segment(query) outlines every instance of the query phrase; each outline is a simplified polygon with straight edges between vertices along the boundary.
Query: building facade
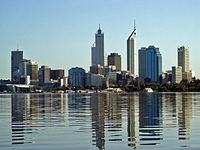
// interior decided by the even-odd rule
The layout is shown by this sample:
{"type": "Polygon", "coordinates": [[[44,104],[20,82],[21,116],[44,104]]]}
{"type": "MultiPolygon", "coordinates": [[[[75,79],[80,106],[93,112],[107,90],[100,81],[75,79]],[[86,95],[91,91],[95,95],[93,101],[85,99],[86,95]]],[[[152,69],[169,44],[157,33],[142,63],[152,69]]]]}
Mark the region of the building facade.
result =
{"type": "Polygon", "coordinates": [[[105,67],[98,65],[93,65],[91,66],[90,67],[90,72],[94,74],[99,74],[103,75],[103,68],[105,67]]]}
{"type": "Polygon", "coordinates": [[[19,49],[15,50],[17,51],[12,51],[11,54],[11,80],[14,82],[19,82],[20,75],[19,74],[19,65],[22,60],[23,62],[23,51],[19,51],[19,49]]]}
{"type": "Polygon", "coordinates": [[[31,60],[30,60],[28,64],[27,65],[27,75],[30,75],[31,84],[38,84],[38,80],[39,82],[38,77],[38,63],[31,60]]]}
{"type": "Polygon", "coordinates": [[[139,57],[139,77],[144,79],[145,77],[146,79],[146,48],[145,47],[141,47],[143,48],[139,49],[139,55],[138,53],[139,57]]]}
{"type": "Polygon", "coordinates": [[[185,46],[180,46],[182,47],[179,47],[177,51],[178,53],[178,66],[181,66],[182,68],[182,72],[189,72],[190,71],[189,66],[189,47],[185,46]]]}
{"type": "Polygon", "coordinates": [[[63,72],[65,71],[61,69],[57,69],[55,70],[50,70],[50,79],[57,80],[64,77],[65,72],[63,72]]]}
{"type": "Polygon", "coordinates": [[[146,77],[152,80],[150,81],[153,82],[160,82],[160,78],[162,74],[162,56],[159,50],[160,49],[154,46],[149,46],[146,50],[146,77]]]}
{"type": "Polygon", "coordinates": [[[149,46],[148,48],[142,47],[139,51],[139,77],[145,79],[145,78],[149,78],[151,81],[152,82],[161,82],[162,72],[162,56],[158,48],[154,46],[149,46]]]}
{"type": "Polygon", "coordinates": [[[41,66],[41,69],[40,67],[38,72],[39,78],[39,83],[41,84],[46,83],[50,81],[50,68],[47,66],[41,66]]]}
{"type": "Polygon", "coordinates": [[[96,34],[95,35],[95,42],[91,49],[92,58],[91,62],[92,60],[92,64],[90,65],[99,65],[104,66],[104,34],[100,28],[100,26],[96,34]]]}
{"type": "Polygon", "coordinates": [[[180,66],[177,67],[173,66],[172,69],[172,83],[180,83],[182,80],[182,67],[180,66]]]}
{"type": "Polygon", "coordinates": [[[108,66],[116,66],[116,70],[119,71],[121,71],[121,56],[117,54],[119,53],[110,53],[112,54],[108,55],[108,66]]]}
{"type": "Polygon", "coordinates": [[[86,78],[85,82],[86,80],[85,85],[87,87],[95,87],[100,88],[104,86],[105,84],[105,77],[102,75],[98,74],[94,74],[89,72],[90,73],[86,73],[86,78]]]}
{"type": "Polygon", "coordinates": [[[136,66],[136,28],[134,24],[134,30],[128,38],[127,43],[127,70],[131,72],[135,77],[137,74],[136,69],[137,71],[136,66]]]}
{"type": "Polygon", "coordinates": [[[75,87],[79,86],[80,87],[85,87],[85,73],[86,73],[84,69],[83,68],[75,67],[76,68],[71,68],[68,73],[69,77],[68,78],[68,82],[69,86],[75,87]]]}
{"type": "Polygon", "coordinates": [[[19,66],[19,70],[20,76],[24,76],[28,75],[27,72],[27,67],[30,62],[30,60],[24,59],[20,62],[19,66]]]}

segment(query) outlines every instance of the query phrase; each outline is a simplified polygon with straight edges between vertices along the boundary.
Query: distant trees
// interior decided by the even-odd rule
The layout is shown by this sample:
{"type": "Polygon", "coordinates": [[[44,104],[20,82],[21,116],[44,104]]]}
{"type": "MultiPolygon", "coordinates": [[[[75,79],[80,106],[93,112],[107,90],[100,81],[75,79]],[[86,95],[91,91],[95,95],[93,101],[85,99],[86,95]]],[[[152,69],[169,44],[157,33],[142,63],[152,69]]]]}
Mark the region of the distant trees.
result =
{"type": "Polygon", "coordinates": [[[124,87],[122,89],[129,92],[136,91],[140,91],[144,89],[145,88],[151,88],[154,90],[152,91],[163,92],[200,92],[200,81],[198,78],[197,80],[193,79],[193,81],[189,82],[187,81],[189,80],[182,80],[179,84],[177,83],[159,84],[161,83],[151,83],[149,79],[147,78],[144,80],[147,81],[143,84],[145,85],[141,85],[136,82],[134,85],[127,85],[124,87]]]}

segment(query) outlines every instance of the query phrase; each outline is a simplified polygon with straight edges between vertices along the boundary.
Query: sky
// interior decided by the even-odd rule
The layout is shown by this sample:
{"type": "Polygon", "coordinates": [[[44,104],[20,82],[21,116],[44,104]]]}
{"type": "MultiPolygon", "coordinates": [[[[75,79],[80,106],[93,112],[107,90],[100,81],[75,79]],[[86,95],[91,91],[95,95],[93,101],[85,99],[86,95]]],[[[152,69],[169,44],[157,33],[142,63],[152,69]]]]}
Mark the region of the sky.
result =
{"type": "Polygon", "coordinates": [[[119,53],[122,57],[122,68],[126,71],[126,56],[127,50],[126,45],[127,39],[132,32],[134,19],[136,20],[137,38],[137,50],[142,47],[147,47],[150,45],[154,45],[158,46],[162,55],[163,71],[170,70],[172,66],[177,66],[177,47],[184,45],[190,47],[190,69],[195,71],[197,78],[200,78],[200,72],[199,68],[200,46],[198,46],[200,39],[200,0],[194,0],[119,0],[36,0],[0,0],[0,78],[10,78],[11,58],[11,51],[19,49],[24,51],[24,57],[38,62],[39,66],[46,65],[53,69],[65,69],[66,74],[71,67],[82,67],[88,71],[91,64],[91,47],[95,39],[95,34],[100,24],[104,33],[105,49],[105,53],[109,54],[113,52],[119,53]]]}

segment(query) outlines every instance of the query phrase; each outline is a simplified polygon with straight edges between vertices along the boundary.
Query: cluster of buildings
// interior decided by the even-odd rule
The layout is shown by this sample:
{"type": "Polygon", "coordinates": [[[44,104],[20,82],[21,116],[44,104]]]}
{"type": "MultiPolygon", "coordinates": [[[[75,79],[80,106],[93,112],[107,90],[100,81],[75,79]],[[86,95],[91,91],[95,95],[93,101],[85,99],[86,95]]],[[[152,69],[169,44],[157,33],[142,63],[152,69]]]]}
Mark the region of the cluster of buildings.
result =
{"type": "Polygon", "coordinates": [[[11,54],[11,81],[13,84],[17,84],[36,85],[40,85],[54,83],[59,83],[63,85],[67,83],[63,81],[67,78],[65,77],[64,70],[60,69],[53,70],[47,66],[40,66],[42,67],[38,68],[38,63],[32,60],[25,59],[24,56],[23,51],[20,51],[18,48],[16,51],[12,51],[11,54]],[[62,82],[62,83],[60,82],[61,80],[62,82]]]}
{"type": "Polygon", "coordinates": [[[190,82],[194,76],[194,72],[189,69],[189,47],[185,46],[178,47],[177,51],[178,61],[178,66],[172,66],[172,69],[165,72],[163,72],[162,67],[162,55],[159,50],[158,46],[151,45],[147,47],[141,47],[138,51],[138,61],[137,61],[136,38],[136,28],[134,24],[134,30],[130,35],[127,40],[127,70],[121,70],[121,56],[117,53],[112,53],[107,56],[104,51],[104,34],[100,27],[95,35],[95,41],[91,49],[91,64],[90,69],[88,73],[82,68],[78,68],[78,67],[70,69],[69,74],[69,83],[72,83],[73,86],[94,87],[103,87],[101,86],[109,87],[109,85],[119,85],[134,84],[135,81],[142,83],[147,82],[164,84],[171,83],[179,83],[183,80],[187,80],[190,82]],[[80,75],[79,72],[83,72],[80,75]]]}
{"type": "Polygon", "coordinates": [[[99,88],[108,87],[111,85],[119,85],[134,84],[135,81],[157,83],[165,84],[168,83],[179,83],[183,80],[191,81],[194,74],[189,67],[189,47],[185,46],[178,47],[177,51],[178,61],[178,66],[172,66],[172,70],[164,72],[162,70],[162,55],[159,50],[159,48],[153,45],[146,47],[141,47],[138,51],[138,59],[137,61],[136,38],[136,28],[134,24],[134,29],[130,35],[127,40],[127,70],[122,70],[121,63],[121,55],[115,52],[107,55],[104,50],[104,34],[100,27],[100,26],[95,35],[95,41],[91,48],[91,65],[88,72],[81,67],[77,67],[71,68],[68,72],[68,76],[65,76],[65,71],[62,69],[58,69],[54,70],[46,66],[42,66],[38,69],[38,63],[24,58],[23,51],[17,50],[11,52],[11,83],[15,84],[34,85],[44,86],[51,85],[70,87],[93,88],[99,88]]]}
{"type": "Polygon", "coordinates": [[[67,84],[67,78],[65,75],[65,71],[62,69],[52,69],[47,66],[41,66],[39,69],[38,64],[38,63],[32,60],[25,59],[24,57],[24,53],[18,49],[16,51],[12,51],[11,54],[11,81],[9,80],[2,80],[1,83],[0,87],[0,91],[10,91],[14,92],[25,91],[30,91],[34,90],[34,87],[39,86],[66,86],[67,84]]]}

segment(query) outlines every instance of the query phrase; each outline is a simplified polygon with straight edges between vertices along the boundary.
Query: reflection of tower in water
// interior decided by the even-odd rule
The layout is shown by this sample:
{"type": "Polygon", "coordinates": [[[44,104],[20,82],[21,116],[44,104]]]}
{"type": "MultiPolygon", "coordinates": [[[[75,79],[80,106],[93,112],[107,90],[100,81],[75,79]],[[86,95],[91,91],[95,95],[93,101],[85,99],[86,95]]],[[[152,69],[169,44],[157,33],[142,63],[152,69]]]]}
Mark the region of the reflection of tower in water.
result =
{"type": "Polygon", "coordinates": [[[184,93],[176,95],[177,106],[178,114],[178,120],[179,130],[178,132],[179,136],[179,140],[190,140],[190,118],[191,102],[192,102],[191,95],[183,94],[184,93]]]}
{"type": "Polygon", "coordinates": [[[94,94],[92,95],[90,100],[91,100],[90,104],[91,104],[92,117],[92,121],[93,137],[96,139],[92,141],[95,142],[96,142],[96,148],[97,146],[99,150],[101,150],[105,148],[105,139],[104,127],[105,123],[104,119],[105,111],[105,95],[102,95],[94,94]]]}
{"type": "Polygon", "coordinates": [[[12,95],[12,134],[12,144],[18,144],[31,143],[34,141],[24,141],[26,140],[25,137],[26,134],[36,133],[37,129],[32,126],[30,127],[30,120],[37,119],[34,117],[38,116],[36,115],[38,112],[38,99],[33,99],[36,101],[34,102],[31,101],[31,96],[30,94],[26,94],[20,95],[20,94],[18,95],[12,95]]]}
{"type": "Polygon", "coordinates": [[[122,112],[121,107],[122,100],[121,95],[114,94],[108,93],[106,96],[106,101],[105,105],[107,109],[105,110],[106,126],[105,124],[106,129],[107,137],[109,137],[108,141],[122,141],[122,132],[121,134],[122,128],[122,112]]]}
{"type": "Polygon", "coordinates": [[[127,145],[135,148],[136,148],[138,140],[138,112],[138,95],[128,95],[127,107],[128,119],[128,138],[129,144],[127,145]]]}
{"type": "Polygon", "coordinates": [[[40,128],[47,126],[55,126],[60,122],[64,122],[64,114],[63,110],[65,110],[65,104],[63,100],[63,95],[56,95],[52,96],[51,94],[15,94],[17,95],[12,95],[12,109],[11,107],[12,113],[12,144],[18,144],[33,143],[37,140],[32,140],[36,138],[28,138],[36,135],[32,133],[38,133],[40,128]]]}
{"type": "Polygon", "coordinates": [[[139,145],[155,145],[159,144],[158,141],[163,139],[159,136],[161,136],[161,132],[162,130],[160,126],[161,126],[162,112],[162,96],[158,94],[154,94],[150,95],[141,94],[139,100],[139,124],[140,132],[139,137],[140,135],[140,141],[146,143],[142,143],[139,145]],[[144,141],[148,141],[147,143],[144,141]]]}

